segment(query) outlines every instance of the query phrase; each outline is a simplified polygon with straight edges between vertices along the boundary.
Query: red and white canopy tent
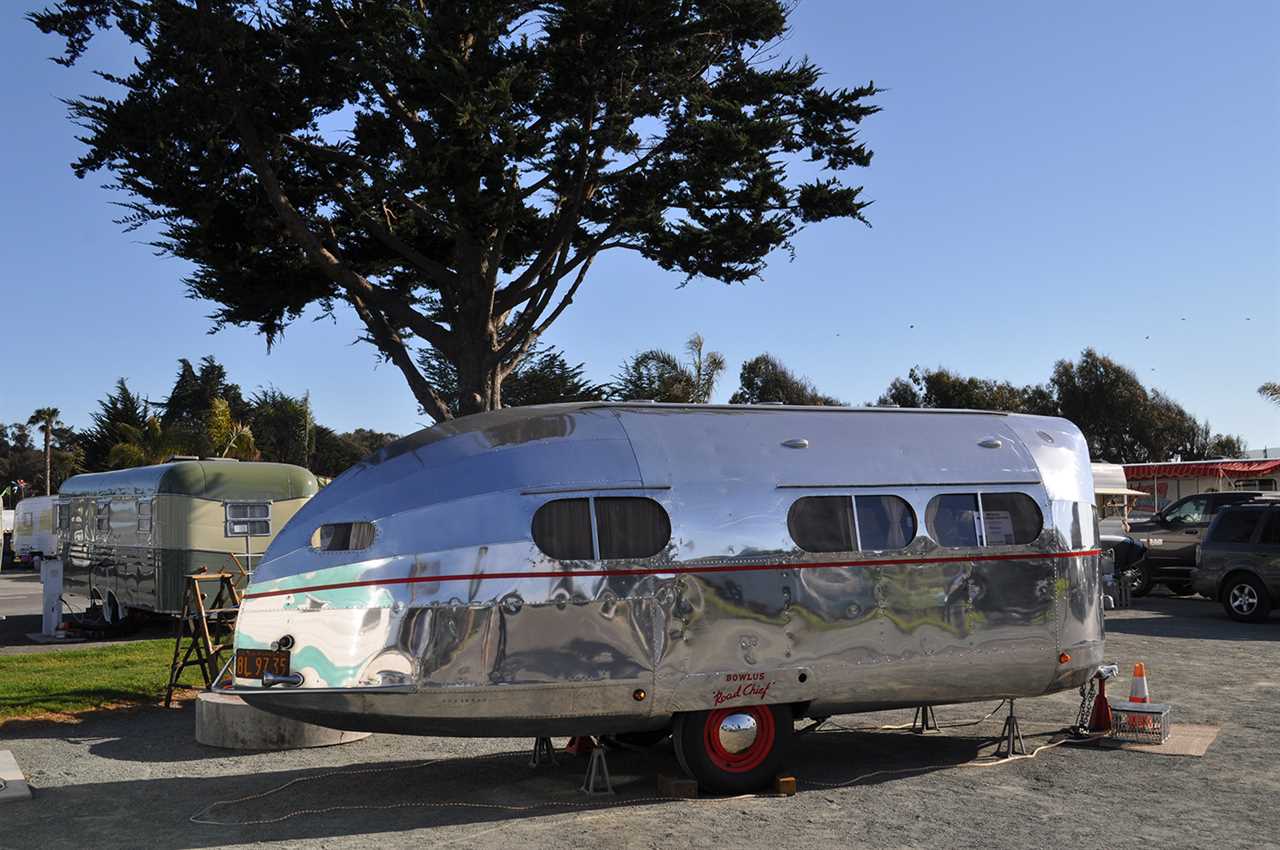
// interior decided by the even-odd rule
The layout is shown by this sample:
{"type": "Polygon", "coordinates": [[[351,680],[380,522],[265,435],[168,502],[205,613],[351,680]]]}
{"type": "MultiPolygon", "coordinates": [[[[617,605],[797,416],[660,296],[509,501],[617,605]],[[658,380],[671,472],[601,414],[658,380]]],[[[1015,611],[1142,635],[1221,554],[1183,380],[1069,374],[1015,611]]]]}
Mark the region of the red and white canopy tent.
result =
{"type": "Polygon", "coordinates": [[[1211,488],[1194,487],[1194,489],[1179,487],[1179,497],[1192,492],[1202,492],[1208,489],[1230,489],[1236,481],[1248,479],[1261,479],[1280,475],[1280,459],[1270,458],[1257,460],[1237,459],[1131,464],[1124,464],[1125,475],[1129,485],[1155,495],[1154,508],[1158,509],[1173,499],[1162,499],[1164,488],[1159,487],[1161,481],[1182,483],[1189,479],[1217,481],[1211,488]]]}

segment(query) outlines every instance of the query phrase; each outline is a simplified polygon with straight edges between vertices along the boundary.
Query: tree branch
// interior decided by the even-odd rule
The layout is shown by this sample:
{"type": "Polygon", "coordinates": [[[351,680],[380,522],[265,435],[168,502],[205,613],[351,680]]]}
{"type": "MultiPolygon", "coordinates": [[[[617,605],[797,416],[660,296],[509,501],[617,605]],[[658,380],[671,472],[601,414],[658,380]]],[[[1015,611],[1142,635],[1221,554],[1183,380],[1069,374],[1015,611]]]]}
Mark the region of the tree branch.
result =
{"type": "Polygon", "coordinates": [[[374,343],[381,353],[402,372],[416,398],[427,413],[438,422],[453,418],[448,405],[415,365],[402,338],[380,313],[372,309],[358,296],[351,295],[348,300],[369,330],[374,343]]]}
{"type": "Polygon", "coordinates": [[[415,311],[393,294],[385,293],[350,268],[322,244],[320,240],[310,229],[281,187],[255,128],[241,107],[236,107],[234,118],[244,151],[263,186],[270,202],[290,234],[312,262],[351,298],[361,298],[377,304],[401,323],[442,351],[452,351],[447,331],[415,311]]]}

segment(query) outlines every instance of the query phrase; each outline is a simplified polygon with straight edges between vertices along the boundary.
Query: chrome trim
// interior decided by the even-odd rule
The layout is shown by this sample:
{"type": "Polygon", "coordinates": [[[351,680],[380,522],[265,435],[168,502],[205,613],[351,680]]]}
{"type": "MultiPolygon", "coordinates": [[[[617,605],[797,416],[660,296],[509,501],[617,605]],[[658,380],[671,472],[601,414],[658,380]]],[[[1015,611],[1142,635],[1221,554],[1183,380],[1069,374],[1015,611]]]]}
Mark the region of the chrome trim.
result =
{"type": "Polygon", "coordinates": [[[520,491],[521,495],[551,495],[565,493],[590,493],[639,490],[643,491],[647,490],[662,491],[671,489],[670,485],[628,485],[606,486],[575,485],[571,486],[536,488],[524,489],[520,491]]]}
{"type": "Polygon", "coordinates": [[[726,717],[720,722],[717,734],[721,746],[730,754],[738,754],[744,752],[753,745],[758,735],[758,725],[756,720],[752,715],[745,713],[735,713],[726,717]]]}
{"type": "Polygon", "coordinates": [[[1015,481],[1002,480],[990,481],[970,481],[941,483],[937,482],[915,483],[872,483],[868,484],[858,483],[778,483],[776,489],[902,489],[976,487],[1024,487],[1042,484],[1039,478],[1015,481]]]}

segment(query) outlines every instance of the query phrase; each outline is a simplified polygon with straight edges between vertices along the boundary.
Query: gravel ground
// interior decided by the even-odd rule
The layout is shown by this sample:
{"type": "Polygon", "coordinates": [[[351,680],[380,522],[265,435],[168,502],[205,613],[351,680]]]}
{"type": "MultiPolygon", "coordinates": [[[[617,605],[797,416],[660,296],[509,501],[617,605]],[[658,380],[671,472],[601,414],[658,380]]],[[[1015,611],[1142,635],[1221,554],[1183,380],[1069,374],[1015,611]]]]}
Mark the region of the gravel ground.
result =
{"type": "MultiPolygon", "coordinates": [[[[1210,601],[1149,596],[1132,610],[1108,612],[1108,655],[1123,666],[1115,691],[1125,692],[1131,663],[1145,660],[1153,698],[1174,704],[1173,722],[1219,724],[1222,732],[1203,759],[1064,746],[1045,751],[1036,758],[980,769],[956,766],[992,751],[1002,718],[929,736],[835,728],[799,738],[790,764],[801,785],[797,797],[686,801],[656,801],[655,773],[678,773],[669,744],[646,753],[615,753],[609,757],[618,797],[587,797],[577,792],[586,762],[562,756],[557,767],[528,768],[529,740],[460,740],[379,735],[340,747],[279,753],[238,754],[201,747],[192,741],[193,707],[100,713],[74,726],[14,722],[0,728],[0,748],[12,749],[35,790],[33,801],[0,806],[0,848],[114,847],[179,848],[268,845],[347,848],[419,846],[656,847],[766,846],[913,847],[1280,847],[1280,752],[1271,736],[1280,690],[1280,619],[1258,627],[1234,624],[1210,601]],[[209,811],[205,817],[233,825],[198,825],[188,819],[213,802],[261,794],[293,780],[302,780],[282,791],[209,811]],[[302,810],[312,811],[274,824],[245,824],[302,810]],[[877,770],[889,771],[843,787],[837,785],[877,770]]],[[[1029,744],[1046,742],[1050,730],[1073,722],[1079,696],[1074,692],[1018,702],[1029,744]]],[[[836,718],[843,727],[910,722],[910,711],[836,718]]],[[[981,717],[992,705],[939,708],[942,724],[981,717]]]]}

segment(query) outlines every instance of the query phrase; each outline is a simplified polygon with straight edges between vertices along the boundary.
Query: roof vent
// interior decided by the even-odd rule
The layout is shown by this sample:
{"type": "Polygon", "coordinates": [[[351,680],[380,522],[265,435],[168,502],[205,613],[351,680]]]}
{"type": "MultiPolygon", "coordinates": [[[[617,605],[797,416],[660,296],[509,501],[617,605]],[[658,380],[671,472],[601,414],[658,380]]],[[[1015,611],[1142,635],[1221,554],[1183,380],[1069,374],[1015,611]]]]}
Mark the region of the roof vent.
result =
{"type": "Polygon", "coordinates": [[[624,402],[627,404],[654,404],[657,402],[652,399],[629,399],[624,402]]]}
{"type": "Polygon", "coordinates": [[[804,438],[796,438],[787,440],[782,443],[783,447],[798,449],[803,449],[809,447],[809,441],[804,438]]]}
{"type": "Polygon", "coordinates": [[[167,463],[189,461],[197,461],[201,459],[193,455],[172,455],[163,462],[167,463]]]}
{"type": "Polygon", "coordinates": [[[990,437],[980,441],[978,444],[981,447],[991,449],[1000,449],[1003,445],[1002,440],[994,437],[990,437]]]}

